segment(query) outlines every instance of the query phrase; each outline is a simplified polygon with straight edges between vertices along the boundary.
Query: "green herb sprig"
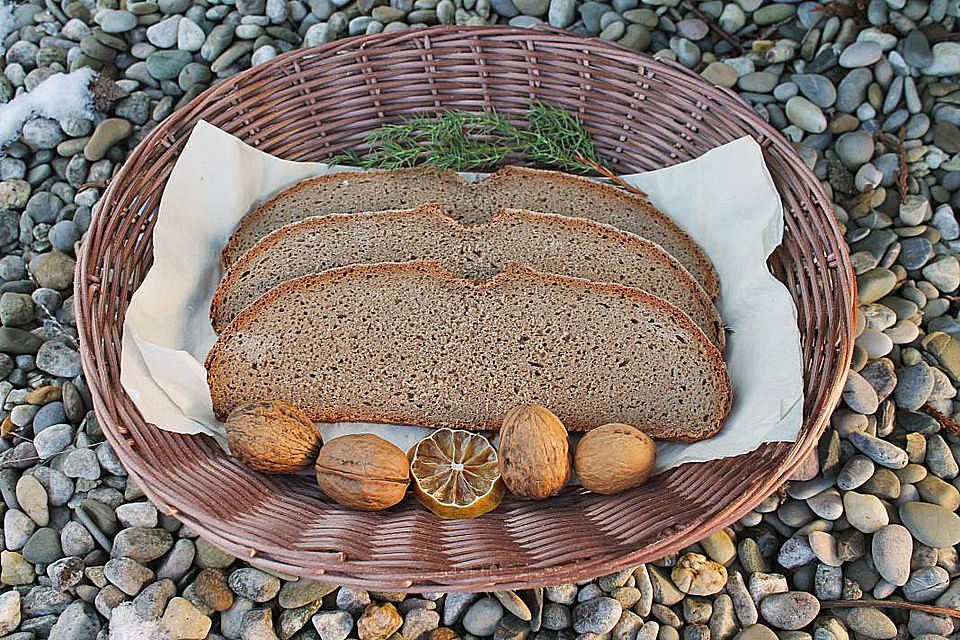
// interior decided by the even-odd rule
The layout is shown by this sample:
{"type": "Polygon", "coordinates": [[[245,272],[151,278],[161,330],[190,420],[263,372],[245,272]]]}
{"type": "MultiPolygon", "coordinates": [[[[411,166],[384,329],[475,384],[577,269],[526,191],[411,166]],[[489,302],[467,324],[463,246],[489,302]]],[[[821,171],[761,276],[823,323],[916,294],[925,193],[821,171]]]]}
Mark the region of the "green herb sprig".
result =
{"type": "Polygon", "coordinates": [[[467,171],[488,168],[513,155],[567,171],[599,173],[632,192],[643,195],[641,191],[625,183],[600,161],[590,137],[575,114],[537,100],[533,103],[524,126],[518,127],[497,111],[471,112],[447,110],[435,115],[416,115],[396,124],[388,125],[368,135],[365,140],[368,151],[364,156],[352,150],[328,160],[332,164],[348,164],[367,169],[395,169],[426,165],[442,170],[467,171]]]}

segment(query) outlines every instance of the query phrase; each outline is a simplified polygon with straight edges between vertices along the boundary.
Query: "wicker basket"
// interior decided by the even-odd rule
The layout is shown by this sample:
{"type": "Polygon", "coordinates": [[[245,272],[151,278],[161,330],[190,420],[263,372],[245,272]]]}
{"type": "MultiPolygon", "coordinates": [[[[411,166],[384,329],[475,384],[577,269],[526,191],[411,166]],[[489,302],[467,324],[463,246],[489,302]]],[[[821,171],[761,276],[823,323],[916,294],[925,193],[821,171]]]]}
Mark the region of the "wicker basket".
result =
{"type": "Polygon", "coordinates": [[[214,86],[148,134],[107,188],[79,258],[76,303],[84,369],[101,426],[125,466],[160,510],[176,515],[214,544],[261,567],[367,588],[414,591],[510,589],[588,579],[657,558],[738,519],[784,482],[816,443],[840,395],[852,351],[854,281],[847,253],[828,199],[789,143],[730,91],[714,87],[684,69],[607,43],[552,31],[448,27],[358,37],[284,55],[214,86]],[[521,117],[536,98],[579,112],[603,157],[620,173],[650,170],[687,160],[746,134],[761,143],[786,211],[784,244],[770,259],[771,270],[790,289],[798,308],[805,372],[804,426],[796,444],[769,444],[738,458],[678,467],[625,494],[605,498],[571,487],[557,498],[537,503],[508,500],[494,512],[474,521],[442,521],[413,503],[381,513],[357,513],[324,502],[311,478],[259,475],[228,458],[210,438],[172,434],[145,423],[119,382],[121,327],[129,299],[151,265],[151,234],[164,184],[195,123],[200,117],[266,152],[291,160],[317,161],[360,144],[366,134],[405,115],[423,111],[492,109],[521,117]]]}

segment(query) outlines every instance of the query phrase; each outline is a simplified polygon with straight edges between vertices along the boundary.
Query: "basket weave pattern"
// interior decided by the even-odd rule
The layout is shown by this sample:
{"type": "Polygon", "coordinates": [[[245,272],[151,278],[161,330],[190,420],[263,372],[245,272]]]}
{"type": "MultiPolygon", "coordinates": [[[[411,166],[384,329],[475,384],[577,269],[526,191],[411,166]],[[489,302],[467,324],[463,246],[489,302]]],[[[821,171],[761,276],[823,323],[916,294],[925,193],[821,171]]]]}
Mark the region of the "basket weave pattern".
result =
{"type": "Polygon", "coordinates": [[[260,566],[359,587],[413,591],[509,589],[587,579],[649,560],[691,543],[742,516],[784,481],[812,449],[839,398],[852,351],[853,272],[828,199],[787,141],[730,91],[710,86],[684,69],[606,43],[553,32],[494,27],[447,27],[354,38],[281,56],[220,83],[160,124],[138,147],[105,192],[79,258],[76,303],[84,369],[101,426],[123,463],[159,509],[176,515],[215,544],[260,566]],[[685,161],[746,134],[761,144],[785,208],[784,243],[770,259],[770,268],[792,293],[798,307],[805,375],[804,425],[797,443],[769,444],[738,458],[681,466],[624,495],[601,497],[570,486],[558,497],[541,503],[508,499],[494,512],[469,521],[442,521],[413,503],[381,513],[356,513],[325,502],[311,478],[255,474],[225,455],[211,438],[172,434],[145,423],[120,383],[119,364],[123,317],[130,299],[152,261],[152,234],[162,190],[195,122],[202,118],[263,151],[291,160],[317,162],[349,148],[360,148],[366,134],[410,114],[451,109],[475,111],[490,108],[520,120],[534,99],[551,102],[580,115],[601,156],[619,173],[645,171],[685,161]]]}

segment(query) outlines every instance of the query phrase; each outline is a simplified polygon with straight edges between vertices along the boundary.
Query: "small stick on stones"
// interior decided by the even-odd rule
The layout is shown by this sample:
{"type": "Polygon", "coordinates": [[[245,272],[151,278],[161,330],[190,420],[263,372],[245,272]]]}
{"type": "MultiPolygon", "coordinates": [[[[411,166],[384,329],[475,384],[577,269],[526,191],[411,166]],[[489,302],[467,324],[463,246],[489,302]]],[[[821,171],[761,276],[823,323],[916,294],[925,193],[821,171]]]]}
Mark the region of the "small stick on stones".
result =
{"type": "Polygon", "coordinates": [[[901,197],[901,201],[905,200],[908,194],[908,189],[907,184],[909,173],[906,156],[905,141],[905,127],[901,127],[898,133],[897,151],[898,157],[897,183],[899,192],[901,197]]]}
{"type": "Polygon", "coordinates": [[[960,619],[960,610],[952,609],[943,607],[893,600],[871,600],[863,599],[861,600],[853,600],[821,601],[821,608],[857,608],[861,607],[892,608],[912,610],[920,611],[933,614],[942,615],[960,619]]]}
{"type": "Polygon", "coordinates": [[[934,418],[941,426],[949,431],[953,435],[960,436],[960,425],[953,418],[942,413],[928,403],[924,403],[921,407],[921,411],[934,418]]]}
{"type": "Polygon", "coordinates": [[[685,2],[684,6],[690,10],[697,17],[708,25],[708,27],[725,40],[742,52],[743,46],[739,39],[723,30],[714,20],[705,14],[691,2],[685,2]]]}

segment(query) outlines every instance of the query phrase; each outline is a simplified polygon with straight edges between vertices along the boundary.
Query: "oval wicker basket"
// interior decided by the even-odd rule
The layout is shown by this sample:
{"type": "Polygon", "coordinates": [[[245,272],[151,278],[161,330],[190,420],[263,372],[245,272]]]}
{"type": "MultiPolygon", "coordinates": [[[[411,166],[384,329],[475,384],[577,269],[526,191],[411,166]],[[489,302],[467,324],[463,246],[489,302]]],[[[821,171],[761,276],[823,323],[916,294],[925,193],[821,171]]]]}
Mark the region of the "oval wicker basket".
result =
{"type": "Polygon", "coordinates": [[[552,31],[489,27],[447,27],[358,37],[284,55],[214,86],[159,125],[137,148],[106,190],[79,257],[76,302],[83,366],[101,426],[125,466],[160,510],[176,515],[206,539],[255,565],[365,588],[416,591],[511,589],[587,579],[657,558],[737,520],[785,481],[813,448],[841,394],[852,351],[853,274],[827,195],[788,143],[731,91],[714,87],[687,70],[607,43],[552,31]],[[196,121],[202,118],[264,151],[290,160],[317,161],[360,144],[365,135],[408,114],[446,109],[479,110],[492,107],[507,115],[521,116],[536,98],[579,112],[601,155],[620,173],[651,170],[694,158],[710,149],[747,134],[759,141],[785,207],[785,241],[769,261],[772,271],[790,289],[798,308],[805,372],[804,425],[798,442],[766,445],[742,457],[676,468],[625,494],[605,498],[571,487],[557,498],[537,503],[508,500],[492,514],[470,521],[442,521],[413,503],[380,513],[356,513],[324,502],[310,477],[260,476],[226,456],[210,438],[172,434],[145,423],[119,381],[121,329],[128,301],[152,263],[151,233],[164,184],[196,121]]]}

